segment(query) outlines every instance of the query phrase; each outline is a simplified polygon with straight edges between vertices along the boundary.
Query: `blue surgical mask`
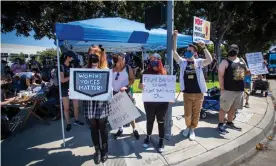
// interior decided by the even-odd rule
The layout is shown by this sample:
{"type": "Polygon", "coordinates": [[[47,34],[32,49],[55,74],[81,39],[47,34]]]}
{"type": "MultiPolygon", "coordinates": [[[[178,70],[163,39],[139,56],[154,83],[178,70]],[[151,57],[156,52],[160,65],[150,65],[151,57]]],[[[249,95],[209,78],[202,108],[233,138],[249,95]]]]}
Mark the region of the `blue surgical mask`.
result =
{"type": "Polygon", "coordinates": [[[194,54],[190,51],[186,51],[184,54],[185,57],[187,58],[191,58],[193,55],[194,54]]]}
{"type": "Polygon", "coordinates": [[[151,61],[150,64],[153,68],[154,67],[159,66],[158,61],[151,61]]]}

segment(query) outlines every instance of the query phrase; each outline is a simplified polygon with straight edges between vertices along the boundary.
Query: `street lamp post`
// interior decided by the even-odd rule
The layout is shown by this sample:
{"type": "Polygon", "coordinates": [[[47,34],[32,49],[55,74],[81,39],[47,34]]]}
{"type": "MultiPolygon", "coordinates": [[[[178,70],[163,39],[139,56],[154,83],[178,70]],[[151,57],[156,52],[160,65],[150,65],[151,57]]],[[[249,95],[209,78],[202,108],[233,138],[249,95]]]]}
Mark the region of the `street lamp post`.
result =
{"type": "MultiPolygon", "coordinates": [[[[169,71],[168,71],[170,75],[173,75],[173,45],[172,37],[174,28],[174,1],[172,0],[171,1],[167,1],[167,63],[169,66],[169,71]]],[[[172,134],[171,129],[173,125],[172,116],[172,108],[171,103],[167,112],[165,124],[166,126],[166,136],[169,140],[170,139],[172,134]]]]}

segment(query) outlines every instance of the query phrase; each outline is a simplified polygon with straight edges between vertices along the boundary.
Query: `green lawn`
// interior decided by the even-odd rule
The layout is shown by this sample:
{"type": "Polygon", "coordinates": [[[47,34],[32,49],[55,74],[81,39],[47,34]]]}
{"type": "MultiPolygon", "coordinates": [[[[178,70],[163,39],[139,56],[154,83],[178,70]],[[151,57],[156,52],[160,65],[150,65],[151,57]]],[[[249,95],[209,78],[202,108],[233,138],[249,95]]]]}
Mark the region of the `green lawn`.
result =
{"type": "MultiPolygon", "coordinates": [[[[141,91],[142,90],[138,89],[139,81],[141,80],[137,79],[136,79],[134,84],[133,87],[134,93],[141,93],[141,91]]],[[[215,83],[209,82],[207,82],[207,87],[208,89],[214,87],[215,86],[219,87],[219,82],[217,81],[213,82],[215,83]]],[[[179,92],[180,92],[180,84],[178,83],[176,83],[176,91],[179,92]]]]}

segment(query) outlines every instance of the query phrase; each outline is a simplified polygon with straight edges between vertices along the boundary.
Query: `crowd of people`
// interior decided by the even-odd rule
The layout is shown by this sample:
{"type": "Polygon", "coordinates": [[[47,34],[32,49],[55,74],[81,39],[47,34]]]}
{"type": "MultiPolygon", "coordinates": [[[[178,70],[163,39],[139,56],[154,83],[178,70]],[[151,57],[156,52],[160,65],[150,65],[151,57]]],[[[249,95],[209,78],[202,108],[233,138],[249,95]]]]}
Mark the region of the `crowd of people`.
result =
{"type": "MultiPolygon", "coordinates": [[[[226,127],[238,130],[242,129],[233,123],[233,119],[235,112],[243,107],[243,93],[245,88],[244,83],[244,79],[251,74],[245,62],[242,58],[238,58],[239,50],[238,45],[231,45],[226,59],[222,61],[218,67],[218,61],[210,53],[206,47],[205,43],[201,41],[196,45],[190,44],[184,54],[184,58],[177,53],[177,37],[178,33],[176,30],[173,35],[173,56],[180,69],[180,75],[179,77],[181,89],[184,95],[184,112],[186,128],[183,132],[183,137],[188,137],[193,142],[196,138],[195,128],[197,128],[203,101],[204,95],[207,91],[205,70],[207,66],[212,74],[212,81],[215,81],[215,76],[218,68],[218,76],[221,92],[218,131],[223,134],[226,134],[226,127]],[[199,47],[203,50],[204,59],[197,56],[199,47]],[[225,124],[225,114],[229,116],[225,124]]],[[[18,91],[27,87],[33,84],[41,84],[42,81],[47,81],[51,83],[50,93],[47,94],[47,101],[40,106],[47,109],[52,115],[54,120],[61,118],[59,112],[55,106],[59,104],[58,85],[59,84],[56,63],[50,68],[47,61],[45,66],[41,67],[39,63],[32,59],[31,63],[27,65],[18,60],[10,68],[6,67],[4,73],[12,77],[14,89],[18,91]],[[21,87],[21,80],[23,80],[25,87],[21,87]]],[[[104,69],[112,68],[112,81],[113,95],[119,92],[126,92],[132,100],[130,89],[135,80],[135,71],[126,62],[126,54],[121,52],[109,54],[112,58],[112,62],[109,61],[103,47],[94,45],[88,49],[87,58],[87,64],[81,68],[104,69]]],[[[108,127],[107,129],[108,117],[112,111],[109,101],[99,101],[89,100],[83,101],[83,111],[89,125],[93,144],[96,152],[94,158],[95,163],[105,162],[108,158],[108,127]]],[[[165,127],[164,123],[166,114],[169,106],[169,102],[144,102],[144,106],[146,114],[147,128],[147,135],[144,140],[143,147],[147,148],[151,142],[151,138],[155,117],[158,124],[159,138],[158,151],[163,153],[164,147],[165,127]]],[[[74,55],[73,51],[68,51],[63,54],[60,69],[60,75],[61,91],[63,107],[66,123],[66,131],[70,131],[72,128],[70,117],[70,109],[69,88],[70,68],[73,68],[72,63],[74,55]]],[[[167,72],[163,65],[161,56],[157,53],[153,53],[148,56],[147,67],[142,74],[146,74],[167,75],[167,72]]],[[[79,120],[79,100],[73,100],[74,124],[82,126],[85,124],[79,120]]],[[[141,138],[136,126],[135,119],[130,123],[133,130],[133,134],[136,139],[141,138]]],[[[122,125],[113,136],[116,139],[120,137],[124,130],[122,125]]],[[[139,87],[137,88],[143,89],[145,85],[141,76],[139,87]]]]}

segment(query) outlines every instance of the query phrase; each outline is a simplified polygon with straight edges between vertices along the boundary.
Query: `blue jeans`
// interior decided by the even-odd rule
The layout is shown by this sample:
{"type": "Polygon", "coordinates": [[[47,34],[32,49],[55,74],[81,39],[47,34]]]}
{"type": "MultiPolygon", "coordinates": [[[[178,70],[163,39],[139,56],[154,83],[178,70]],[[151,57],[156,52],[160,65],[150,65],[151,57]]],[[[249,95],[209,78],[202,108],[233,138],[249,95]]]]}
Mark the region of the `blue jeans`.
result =
{"type": "Polygon", "coordinates": [[[40,107],[45,107],[49,112],[51,114],[54,116],[57,116],[58,114],[57,108],[54,106],[59,104],[59,101],[55,98],[49,98],[47,101],[40,104],[40,107]]]}

